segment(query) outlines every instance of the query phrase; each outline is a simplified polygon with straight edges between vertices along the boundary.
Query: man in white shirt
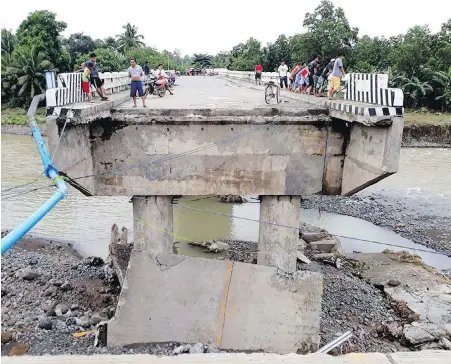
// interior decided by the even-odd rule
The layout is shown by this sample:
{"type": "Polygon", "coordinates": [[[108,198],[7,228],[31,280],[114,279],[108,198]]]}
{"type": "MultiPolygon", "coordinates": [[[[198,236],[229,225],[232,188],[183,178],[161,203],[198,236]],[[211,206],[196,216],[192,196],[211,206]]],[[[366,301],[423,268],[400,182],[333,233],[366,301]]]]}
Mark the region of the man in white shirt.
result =
{"type": "Polygon", "coordinates": [[[288,79],[287,75],[288,71],[288,68],[284,61],[282,61],[280,67],[279,65],[278,71],[280,78],[280,87],[283,88],[283,84],[285,84],[285,88],[289,89],[288,88],[288,79]]]}
{"type": "Polygon", "coordinates": [[[154,72],[157,77],[158,80],[165,78],[166,80],[165,86],[167,91],[172,95],[174,95],[173,94],[169,88],[168,82],[168,78],[169,78],[164,69],[162,64],[159,64],[159,65],[158,69],[154,72]]]}

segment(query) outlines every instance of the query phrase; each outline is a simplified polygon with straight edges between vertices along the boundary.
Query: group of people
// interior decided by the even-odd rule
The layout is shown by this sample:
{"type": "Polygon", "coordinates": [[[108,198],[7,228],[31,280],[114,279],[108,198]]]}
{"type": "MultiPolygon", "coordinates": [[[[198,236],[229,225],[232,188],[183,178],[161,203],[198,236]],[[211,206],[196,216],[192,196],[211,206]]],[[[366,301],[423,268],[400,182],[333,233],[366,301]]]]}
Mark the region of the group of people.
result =
{"type": "MultiPolygon", "coordinates": [[[[342,52],[336,59],[333,58],[325,62],[321,63],[318,56],[314,55],[309,63],[297,63],[290,73],[288,67],[283,60],[278,69],[280,81],[280,88],[284,87],[290,91],[303,93],[320,96],[320,91],[325,82],[329,82],[329,97],[333,97],[336,92],[340,90],[340,83],[341,79],[345,74],[343,62],[345,56],[342,52]]],[[[261,64],[255,65],[255,80],[256,84],[261,84],[263,68],[261,64]]]]}
{"type": "MultiPolygon", "coordinates": [[[[82,64],[82,90],[87,96],[89,103],[92,103],[91,88],[93,84],[102,101],[107,101],[108,99],[105,95],[104,86],[104,80],[100,79],[96,61],[97,61],[95,52],[90,54],[90,59],[82,64]]],[[[143,107],[146,108],[145,99],[146,99],[142,81],[142,76],[146,75],[150,75],[151,71],[147,60],[143,67],[137,64],[135,58],[130,58],[130,66],[127,71],[131,80],[130,91],[130,97],[132,97],[134,103],[134,107],[137,107],[136,100],[137,94],[142,100],[143,107]]],[[[157,78],[159,80],[165,80],[165,87],[171,95],[173,94],[169,88],[167,80],[168,76],[163,68],[163,64],[159,64],[158,69],[152,72],[157,78]]]]}

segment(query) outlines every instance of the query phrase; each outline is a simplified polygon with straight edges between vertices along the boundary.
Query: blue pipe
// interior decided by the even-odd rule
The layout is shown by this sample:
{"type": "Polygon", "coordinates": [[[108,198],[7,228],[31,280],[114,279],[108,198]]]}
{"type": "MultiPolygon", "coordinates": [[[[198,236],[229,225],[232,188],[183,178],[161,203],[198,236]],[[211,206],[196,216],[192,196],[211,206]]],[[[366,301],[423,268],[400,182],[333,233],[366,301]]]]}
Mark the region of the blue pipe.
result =
{"type": "Polygon", "coordinates": [[[27,114],[33,137],[36,143],[44,166],[45,174],[55,183],[58,190],[36,211],[32,215],[13,230],[1,240],[1,255],[2,255],[13,246],[47,214],[55,205],[67,195],[67,186],[62,176],[59,176],[58,170],[54,167],[53,162],[45,147],[45,143],[38,127],[34,116],[38,105],[45,97],[45,95],[39,95],[34,97],[27,114]]]}

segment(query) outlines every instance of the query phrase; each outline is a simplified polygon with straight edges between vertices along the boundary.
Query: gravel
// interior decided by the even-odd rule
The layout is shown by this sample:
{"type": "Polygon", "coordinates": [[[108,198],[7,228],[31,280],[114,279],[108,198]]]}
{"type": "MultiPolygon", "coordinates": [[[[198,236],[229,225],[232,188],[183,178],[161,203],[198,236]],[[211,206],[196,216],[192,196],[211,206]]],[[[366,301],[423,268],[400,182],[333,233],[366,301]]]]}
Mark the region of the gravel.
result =
{"type": "Polygon", "coordinates": [[[322,211],[341,214],[363,219],[379,226],[387,228],[414,242],[436,250],[451,257],[451,199],[442,197],[438,198],[419,196],[400,197],[379,193],[368,195],[355,195],[350,197],[334,196],[323,196],[322,203],[320,196],[312,196],[302,201],[302,207],[308,209],[317,209],[321,206],[322,211]]]}

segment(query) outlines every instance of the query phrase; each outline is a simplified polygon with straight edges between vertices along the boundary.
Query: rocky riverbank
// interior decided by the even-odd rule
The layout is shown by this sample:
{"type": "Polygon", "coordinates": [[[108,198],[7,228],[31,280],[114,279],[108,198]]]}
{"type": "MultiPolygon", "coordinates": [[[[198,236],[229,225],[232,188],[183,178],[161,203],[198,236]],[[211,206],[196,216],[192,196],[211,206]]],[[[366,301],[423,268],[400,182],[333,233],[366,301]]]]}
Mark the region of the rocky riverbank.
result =
{"type": "Polygon", "coordinates": [[[426,199],[421,196],[417,198],[412,197],[406,198],[397,196],[393,197],[385,194],[372,194],[368,196],[362,195],[354,195],[350,197],[334,196],[312,196],[302,201],[302,207],[308,209],[319,209],[323,211],[345,215],[363,219],[379,226],[387,228],[412,241],[451,256],[451,199],[435,198],[426,199]]]}
{"type": "MultiPolygon", "coordinates": [[[[107,267],[100,258],[82,258],[68,247],[57,243],[47,244],[37,244],[31,239],[24,239],[2,257],[2,323],[2,355],[18,355],[23,354],[42,355],[46,354],[143,353],[170,355],[179,351],[206,352],[215,352],[216,348],[203,345],[200,351],[200,345],[180,348],[181,343],[172,343],[149,345],[141,345],[125,348],[94,347],[94,333],[75,338],[72,334],[95,330],[96,324],[113,316],[119,292],[119,288],[107,267]]],[[[299,263],[299,268],[323,273],[324,277],[321,328],[321,345],[327,343],[346,331],[351,330],[355,336],[334,353],[367,352],[371,351],[386,352],[405,350],[400,341],[392,338],[384,328],[390,324],[403,325],[409,321],[399,315],[398,311],[382,291],[358,276],[354,264],[345,260],[340,268],[329,264],[313,261],[308,264],[299,263]]],[[[256,264],[257,243],[225,240],[230,247],[221,257],[212,254],[212,258],[228,259],[256,264]]],[[[311,257],[312,252],[306,252],[311,257]]]]}

